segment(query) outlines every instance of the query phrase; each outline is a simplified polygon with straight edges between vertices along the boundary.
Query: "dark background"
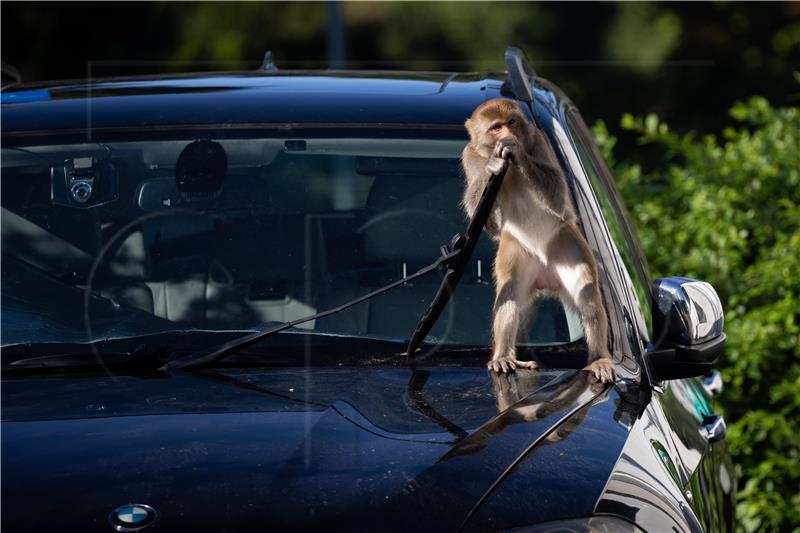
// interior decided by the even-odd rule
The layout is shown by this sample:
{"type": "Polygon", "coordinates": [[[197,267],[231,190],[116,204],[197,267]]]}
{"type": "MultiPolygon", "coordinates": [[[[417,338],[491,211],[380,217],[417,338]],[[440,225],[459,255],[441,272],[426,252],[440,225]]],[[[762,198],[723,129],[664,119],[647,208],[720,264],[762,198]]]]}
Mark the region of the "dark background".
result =
{"type": "Polygon", "coordinates": [[[189,71],[257,69],[265,50],[272,50],[276,65],[285,69],[330,67],[444,70],[503,70],[502,52],[509,43],[522,47],[539,74],[559,84],[577,102],[589,124],[599,117],[614,125],[623,111],[638,114],[653,112],[680,129],[716,130],[728,121],[727,110],[733,102],[759,93],[778,106],[798,99],[792,72],[800,67],[800,2],[766,3],[474,3],[442,2],[436,3],[358,2],[354,3],[224,2],[125,3],[121,2],[2,2],[2,60],[16,67],[25,81],[189,71]]]}
{"type": "Polygon", "coordinates": [[[684,275],[710,281],[719,292],[726,314],[727,349],[717,362],[726,383],[718,406],[729,424],[726,438],[737,467],[739,494],[737,513],[741,531],[798,531],[800,520],[800,240],[800,2],[550,3],[433,2],[271,3],[260,2],[154,3],[3,3],[1,60],[16,67],[25,81],[213,70],[257,69],[266,50],[271,50],[278,68],[370,68],[444,70],[503,70],[503,51],[510,43],[524,49],[537,72],[561,86],[582,110],[636,220],[651,267],[655,276],[684,275]]]}

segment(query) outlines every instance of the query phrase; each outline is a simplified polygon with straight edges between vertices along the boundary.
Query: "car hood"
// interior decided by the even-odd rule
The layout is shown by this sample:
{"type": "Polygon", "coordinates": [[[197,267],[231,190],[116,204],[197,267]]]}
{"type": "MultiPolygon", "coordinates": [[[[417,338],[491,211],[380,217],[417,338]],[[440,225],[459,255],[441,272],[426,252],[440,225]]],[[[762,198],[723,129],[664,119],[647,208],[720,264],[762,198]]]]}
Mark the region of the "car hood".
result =
{"type": "Polygon", "coordinates": [[[12,530],[58,530],[110,531],[109,513],[130,502],[150,505],[161,514],[152,530],[233,531],[288,529],[459,530],[501,529],[591,513],[627,437],[618,390],[599,386],[585,372],[573,370],[530,372],[498,377],[479,367],[380,367],[290,368],[156,375],[74,376],[5,380],[2,389],[2,526],[12,530]]]}

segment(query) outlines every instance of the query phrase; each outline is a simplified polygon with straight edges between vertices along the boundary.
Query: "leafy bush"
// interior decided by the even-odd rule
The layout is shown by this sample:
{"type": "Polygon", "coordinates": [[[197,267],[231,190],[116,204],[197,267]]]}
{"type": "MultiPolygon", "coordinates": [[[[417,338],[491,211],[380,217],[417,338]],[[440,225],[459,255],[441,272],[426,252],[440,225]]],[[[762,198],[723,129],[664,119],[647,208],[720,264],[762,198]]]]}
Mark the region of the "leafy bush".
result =
{"type": "Polygon", "coordinates": [[[642,241],[655,276],[684,275],[710,281],[718,291],[725,309],[728,344],[718,363],[726,384],[721,400],[729,425],[728,440],[740,478],[737,513],[743,531],[792,531],[800,522],[800,107],[772,107],[764,98],[754,97],[745,103],[737,103],[729,112],[737,124],[724,130],[722,136],[674,133],[653,114],[642,118],[624,115],[620,127],[637,135],[639,143],[657,151],[654,167],[614,161],[612,152],[616,142],[602,122],[595,125],[594,133],[616,175],[621,190],[638,224],[642,241]]]}

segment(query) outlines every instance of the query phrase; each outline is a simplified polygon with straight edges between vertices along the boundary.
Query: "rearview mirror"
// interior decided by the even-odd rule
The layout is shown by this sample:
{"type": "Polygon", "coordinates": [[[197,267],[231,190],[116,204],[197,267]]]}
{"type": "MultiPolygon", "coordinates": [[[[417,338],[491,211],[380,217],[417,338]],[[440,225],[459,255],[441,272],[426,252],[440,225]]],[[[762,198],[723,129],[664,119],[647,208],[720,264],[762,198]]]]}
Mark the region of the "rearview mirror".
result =
{"type": "Polygon", "coordinates": [[[648,356],[657,381],[697,376],[707,374],[724,346],[726,338],[723,330],[724,320],[722,305],[716,292],[710,284],[689,278],[671,277],[657,279],[653,284],[653,319],[654,339],[653,348],[648,356]]]}

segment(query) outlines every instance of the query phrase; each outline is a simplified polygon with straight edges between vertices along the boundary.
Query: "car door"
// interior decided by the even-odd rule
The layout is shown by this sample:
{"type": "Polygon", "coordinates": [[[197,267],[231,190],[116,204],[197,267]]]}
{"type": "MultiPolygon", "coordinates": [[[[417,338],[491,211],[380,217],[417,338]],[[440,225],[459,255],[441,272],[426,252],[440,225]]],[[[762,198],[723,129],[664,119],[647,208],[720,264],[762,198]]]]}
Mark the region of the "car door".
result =
{"type": "MultiPolygon", "coordinates": [[[[722,530],[731,528],[732,510],[733,472],[724,439],[724,422],[720,424],[720,417],[713,409],[711,378],[706,386],[697,378],[666,381],[655,387],[654,401],[659,403],[672,434],[664,437],[672,442],[675,457],[671,458],[678,467],[685,497],[706,530],[722,530]]],[[[609,236],[620,259],[618,265],[621,269],[633,322],[643,350],[652,350],[652,329],[650,275],[633,224],[609,170],[599,153],[583,120],[575,109],[567,111],[567,122],[584,170],[592,183],[594,192],[604,216],[609,236]]]]}

